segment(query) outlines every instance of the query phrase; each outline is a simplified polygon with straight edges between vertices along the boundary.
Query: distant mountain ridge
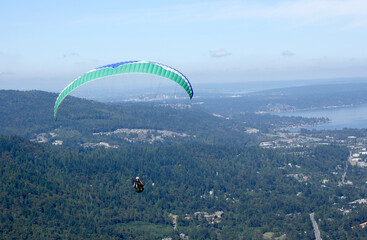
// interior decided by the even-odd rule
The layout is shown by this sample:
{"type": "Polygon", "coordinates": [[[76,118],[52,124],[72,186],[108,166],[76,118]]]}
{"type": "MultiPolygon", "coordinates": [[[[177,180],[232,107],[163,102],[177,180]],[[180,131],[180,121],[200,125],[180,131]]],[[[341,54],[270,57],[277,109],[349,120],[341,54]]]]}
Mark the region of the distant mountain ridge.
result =
{"type": "Polygon", "coordinates": [[[313,85],[300,86],[294,87],[274,89],[249,93],[231,97],[221,98],[221,104],[217,105],[217,99],[210,98],[200,99],[208,110],[227,115],[232,114],[237,114],[243,112],[268,112],[289,111],[311,109],[320,109],[330,107],[340,107],[360,105],[367,103],[367,82],[355,82],[351,83],[336,83],[313,85]]]}

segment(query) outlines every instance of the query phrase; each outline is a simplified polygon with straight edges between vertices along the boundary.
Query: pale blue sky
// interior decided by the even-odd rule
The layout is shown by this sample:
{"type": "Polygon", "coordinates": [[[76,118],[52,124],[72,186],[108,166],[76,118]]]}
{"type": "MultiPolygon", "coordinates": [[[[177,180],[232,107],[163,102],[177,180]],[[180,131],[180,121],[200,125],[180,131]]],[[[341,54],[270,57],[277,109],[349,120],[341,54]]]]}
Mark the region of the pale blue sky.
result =
{"type": "Polygon", "coordinates": [[[130,1],[89,1],[66,0],[61,1],[19,0],[1,0],[0,7],[0,89],[34,89],[58,91],[77,77],[91,69],[106,64],[129,60],[146,60],[160,62],[174,67],[185,73],[192,83],[257,81],[355,77],[367,77],[367,0],[299,0],[287,1],[283,0],[213,1],[206,0],[188,1],[154,1],[150,0],[130,1]]]}

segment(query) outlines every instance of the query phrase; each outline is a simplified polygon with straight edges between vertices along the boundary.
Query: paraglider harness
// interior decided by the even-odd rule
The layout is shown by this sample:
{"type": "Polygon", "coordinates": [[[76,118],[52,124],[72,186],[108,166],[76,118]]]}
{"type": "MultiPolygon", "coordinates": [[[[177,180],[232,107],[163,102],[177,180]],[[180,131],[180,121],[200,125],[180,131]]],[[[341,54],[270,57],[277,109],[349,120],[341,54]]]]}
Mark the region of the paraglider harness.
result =
{"type": "Polygon", "coordinates": [[[134,187],[137,193],[140,193],[144,191],[144,184],[139,180],[141,179],[137,179],[136,181],[135,179],[134,186],[134,187]]]}

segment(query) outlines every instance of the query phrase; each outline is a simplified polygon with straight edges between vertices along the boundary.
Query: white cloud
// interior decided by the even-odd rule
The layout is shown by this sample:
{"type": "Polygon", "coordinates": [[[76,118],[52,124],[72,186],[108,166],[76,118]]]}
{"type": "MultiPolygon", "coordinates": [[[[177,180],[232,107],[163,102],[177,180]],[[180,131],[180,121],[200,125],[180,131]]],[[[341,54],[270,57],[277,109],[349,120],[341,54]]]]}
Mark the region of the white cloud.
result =
{"type": "Polygon", "coordinates": [[[72,52],[68,54],[63,54],[63,58],[65,58],[79,56],[79,53],[73,52],[72,52]]]}
{"type": "Polygon", "coordinates": [[[11,71],[7,72],[0,72],[0,77],[8,76],[10,75],[14,75],[17,73],[13,72],[9,72],[11,71]]]}
{"type": "Polygon", "coordinates": [[[216,58],[228,56],[232,54],[233,53],[231,53],[224,49],[220,49],[215,51],[210,51],[211,58],[212,57],[216,58]]]}
{"type": "Polygon", "coordinates": [[[367,1],[363,0],[299,0],[297,1],[284,3],[276,6],[257,11],[258,16],[261,16],[269,18],[288,19],[297,21],[299,23],[305,24],[316,23],[327,20],[347,20],[343,23],[347,25],[367,20],[367,1]]]}
{"type": "Polygon", "coordinates": [[[98,14],[75,16],[67,21],[71,25],[111,25],[142,24],[149,23],[153,24],[166,23],[198,23],[205,22],[238,21],[251,19],[260,20],[284,20],[293,25],[315,24],[333,21],[340,21],[341,28],[347,28],[350,26],[354,28],[367,26],[367,0],[294,0],[272,1],[254,1],[246,0],[242,1],[234,0],[220,0],[218,1],[197,1],[190,3],[171,4],[171,5],[166,4],[146,7],[134,5],[130,8],[126,8],[122,14],[121,11],[111,12],[108,16],[103,13],[98,14]]]}
{"type": "Polygon", "coordinates": [[[350,24],[345,26],[344,29],[348,30],[360,28],[367,28],[367,19],[363,20],[359,20],[355,21],[350,24]]]}
{"type": "MultiPolygon", "coordinates": [[[[253,19],[288,20],[293,24],[313,24],[326,21],[332,21],[343,20],[343,26],[366,27],[367,17],[367,0],[308,0],[278,1],[275,3],[255,3],[247,1],[237,1],[225,0],[227,1],[207,2],[199,2],[192,4],[185,4],[166,7],[165,12],[173,12],[175,14],[170,16],[166,14],[164,19],[172,21],[188,21],[197,22],[220,21],[226,21],[253,19]],[[172,11],[167,11],[168,8],[172,11]]],[[[157,16],[150,15],[151,18],[162,19],[157,16]]],[[[156,14],[163,12],[163,9],[157,10],[156,14]]]]}
{"type": "Polygon", "coordinates": [[[295,55],[293,51],[288,50],[284,50],[281,54],[283,55],[281,56],[290,57],[295,55]]]}

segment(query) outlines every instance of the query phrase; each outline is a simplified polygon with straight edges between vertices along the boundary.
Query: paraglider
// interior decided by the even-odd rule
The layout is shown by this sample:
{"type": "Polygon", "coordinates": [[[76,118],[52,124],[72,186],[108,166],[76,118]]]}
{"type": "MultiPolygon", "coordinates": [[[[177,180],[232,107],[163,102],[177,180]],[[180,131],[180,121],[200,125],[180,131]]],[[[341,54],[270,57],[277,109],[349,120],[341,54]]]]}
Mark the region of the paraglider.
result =
{"type": "Polygon", "coordinates": [[[58,108],[67,95],[71,93],[74,90],[88,82],[102,78],[106,77],[120,74],[135,73],[140,73],[151,74],[166,78],[171,80],[179,84],[187,93],[191,99],[193,96],[193,90],[191,84],[187,78],[183,74],[177,70],[173,68],[159,63],[146,61],[126,61],[107,65],[103,66],[93,69],[76,79],[64,88],[59,95],[56,100],[54,108],[54,119],[56,120],[58,108]]]}
{"type": "Polygon", "coordinates": [[[138,178],[140,177],[136,177],[136,179],[134,183],[133,188],[135,188],[136,192],[139,193],[143,192],[144,190],[144,186],[143,182],[138,178]]]}

